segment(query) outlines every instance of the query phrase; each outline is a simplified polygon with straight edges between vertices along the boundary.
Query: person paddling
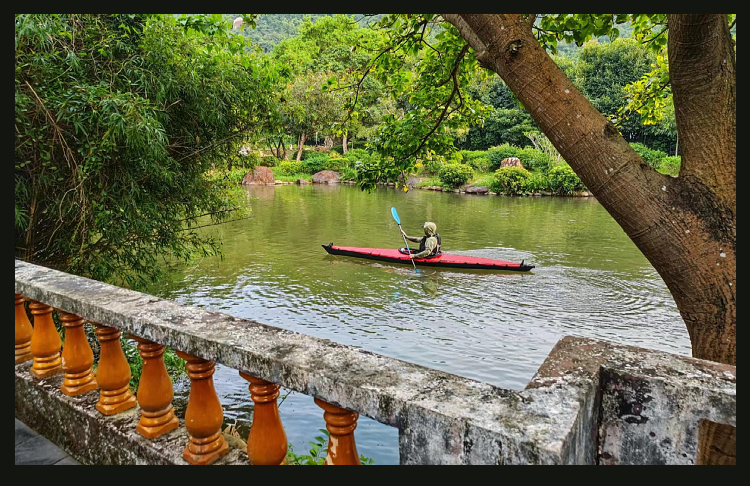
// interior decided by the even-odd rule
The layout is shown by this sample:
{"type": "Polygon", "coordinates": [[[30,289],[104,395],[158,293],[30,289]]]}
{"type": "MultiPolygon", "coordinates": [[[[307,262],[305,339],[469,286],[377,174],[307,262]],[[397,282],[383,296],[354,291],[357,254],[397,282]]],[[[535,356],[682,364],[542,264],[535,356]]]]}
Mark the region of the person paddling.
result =
{"type": "Polygon", "coordinates": [[[441,239],[439,234],[437,234],[437,228],[435,223],[429,222],[425,222],[422,227],[425,233],[425,237],[409,237],[402,229],[401,231],[402,235],[408,240],[414,242],[418,242],[420,245],[416,253],[411,254],[412,258],[428,258],[436,256],[440,254],[441,244],[441,239]]]}

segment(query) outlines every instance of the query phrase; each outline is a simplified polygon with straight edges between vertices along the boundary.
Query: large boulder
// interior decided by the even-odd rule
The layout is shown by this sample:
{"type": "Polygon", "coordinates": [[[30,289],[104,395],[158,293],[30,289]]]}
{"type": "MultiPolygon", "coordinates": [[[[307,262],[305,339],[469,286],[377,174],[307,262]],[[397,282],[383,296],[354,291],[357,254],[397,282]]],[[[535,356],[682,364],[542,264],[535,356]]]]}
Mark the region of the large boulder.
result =
{"type": "Polygon", "coordinates": [[[338,183],[340,178],[340,174],[334,171],[327,170],[323,170],[313,175],[313,183],[318,184],[329,184],[338,183]]]}
{"type": "Polygon", "coordinates": [[[506,158],[501,161],[500,168],[509,167],[515,167],[524,168],[522,164],[520,159],[516,157],[508,157],[510,158],[506,158]]]}
{"type": "Polygon", "coordinates": [[[257,166],[243,178],[242,185],[275,185],[275,178],[272,170],[265,166],[257,166]]]}
{"type": "Polygon", "coordinates": [[[485,186],[471,186],[466,188],[465,192],[469,194],[486,194],[489,192],[489,188],[485,186]]]}

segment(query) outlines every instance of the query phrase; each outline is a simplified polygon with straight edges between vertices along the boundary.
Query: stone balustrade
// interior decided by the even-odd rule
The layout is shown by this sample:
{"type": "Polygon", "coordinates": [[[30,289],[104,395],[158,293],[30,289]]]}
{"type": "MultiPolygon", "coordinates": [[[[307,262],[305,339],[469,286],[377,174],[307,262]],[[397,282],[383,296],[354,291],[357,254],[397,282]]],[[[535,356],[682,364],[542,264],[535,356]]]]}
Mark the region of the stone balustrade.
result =
{"type": "Polygon", "coordinates": [[[326,464],[360,464],[354,435],[359,414],[398,429],[401,464],[693,464],[698,456],[700,422],[709,421],[736,427],[736,367],[595,340],[566,337],[557,344],[524,391],[507,390],[352,347],[208,310],[190,306],[15,260],[15,412],[18,417],[86,464],[284,464],[287,440],[277,407],[280,386],[312,396],[324,416],[330,436],[326,464]],[[240,371],[237,378],[247,380],[254,409],[246,450],[241,452],[222,435],[223,410],[212,380],[216,362],[240,371]],[[173,391],[163,360],[164,346],[170,346],[186,361],[191,387],[183,424],[172,410],[173,391]],[[120,343],[122,332],[135,338],[144,363],[138,391],[129,389],[130,371],[120,343]],[[83,332],[83,321],[94,323],[101,348],[95,376],[92,372],[93,355],[83,332]],[[58,311],[65,330],[64,346],[51,318],[53,309],[58,311]],[[24,307],[24,298],[30,300],[33,330],[24,307]]]}

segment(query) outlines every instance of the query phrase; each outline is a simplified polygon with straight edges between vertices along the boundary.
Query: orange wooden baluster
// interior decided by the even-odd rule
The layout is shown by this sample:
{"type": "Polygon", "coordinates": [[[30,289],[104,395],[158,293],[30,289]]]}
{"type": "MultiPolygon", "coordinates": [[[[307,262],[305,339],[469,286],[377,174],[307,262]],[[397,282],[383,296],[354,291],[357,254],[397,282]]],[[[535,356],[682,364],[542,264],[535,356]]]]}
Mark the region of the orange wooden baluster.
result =
{"type": "Polygon", "coordinates": [[[141,418],[136,428],[136,432],[149,439],[153,439],[178,427],[179,422],[174,414],[173,407],[171,403],[174,395],[173,386],[166,369],[163,358],[165,346],[135,336],[131,336],[139,343],[138,348],[143,361],[142,372],[137,392],[137,400],[142,410],[141,418]]]}
{"type": "Polygon", "coordinates": [[[215,390],[212,376],[215,371],[215,363],[177,350],[176,354],[187,361],[186,369],[191,380],[191,388],[185,418],[185,425],[191,439],[183,453],[183,458],[192,464],[203,465],[211,464],[228,453],[228,445],[222,435],[223,411],[215,390]]]}
{"type": "Polygon", "coordinates": [[[136,399],[130,390],[129,383],[131,376],[130,368],[121,346],[120,339],[121,333],[118,329],[97,324],[95,332],[100,343],[100,356],[96,378],[101,390],[100,399],[95,408],[105,415],[113,415],[127,410],[136,406],[136,399]]]}
{"type": "Polygon", "coordinates": [[[65,379],[61,389],[64,394],[70,396],[78,396],[98,388],[92,369],[94,357],[83,328],[84,320],[78,316],[60,311],[60,318],[65,329],[65,341],[62,353],[62,367],[65,374],[65,379]]]}
{"type": "Polygon", "coordinates": [[[250,382],[249,390],[254,404],[253,419],[247,443],[247,452],[250,463],[254,465],[279,465],[284,463],[288,447],[287,438],[279,416],[277,401],[279,394],[279,386],[270,382],[257,378],[241,371],[240,376],[250,382]]]}
{"type": "Polygon", "coordinates": [[[329,435],[328,453],[325,462],[326,465],[361,465],[354,438],[354,431],[357,425],[358,413],[339,407],[332,405],[315,397],[314,402],[319,406],[325,410],[324,417],[329,435]]]}
{"type": "Polygon", "coordinates": [[[29,307],[34,318],[34,331],[31,341],[31,350],[34,360],[30,373],[34,376],[41,379],[56,375],[62,372],[61,359],[60,353],[62,342],[53,322],[52,314],[53,308],[44,304],[32,300],[29,307]]]}
{"type": "Polygon", "coordinates": [[[33,359],[31,348],[31,341],[33,333],[33,329],[28,318],[23,304],[24,300],[23,296],[19,294],[15,294],[15,364],[19,364],[27,361],[33,359]]]}

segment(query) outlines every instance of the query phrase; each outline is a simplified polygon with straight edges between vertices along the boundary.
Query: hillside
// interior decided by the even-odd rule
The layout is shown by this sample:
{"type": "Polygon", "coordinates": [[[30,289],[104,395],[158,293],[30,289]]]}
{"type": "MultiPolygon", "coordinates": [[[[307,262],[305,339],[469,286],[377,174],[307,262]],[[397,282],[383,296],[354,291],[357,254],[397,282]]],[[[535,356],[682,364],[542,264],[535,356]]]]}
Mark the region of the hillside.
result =
{"type": "MultiPolygon", "coordinates": [[[[276,45],[283,40],[292,37],[297,34],[298,27],[302,24],[307,17],[314,21],[321,17],[336,14],[261,14],[258,20],[256,29],[244,29],[243,34],[252,39],[254,43],[260,46],[264,51],[269,52],[276,45]]],[[[357,21],[360,25],[365,26],[378,20],[385,14],[347,14],[357,21]]],[[[228,17],[235,18],[240,14],[223,14],[228,17]]]]}

